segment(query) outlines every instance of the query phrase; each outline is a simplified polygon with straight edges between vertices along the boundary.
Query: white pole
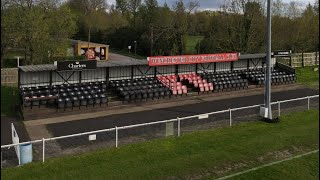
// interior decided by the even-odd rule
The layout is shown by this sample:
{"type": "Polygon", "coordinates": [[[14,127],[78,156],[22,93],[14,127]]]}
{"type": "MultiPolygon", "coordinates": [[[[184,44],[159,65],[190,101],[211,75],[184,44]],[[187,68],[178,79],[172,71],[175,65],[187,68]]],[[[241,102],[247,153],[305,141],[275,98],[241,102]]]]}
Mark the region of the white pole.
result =
{"type": "Polygon", "coordinates": [[[118,130],[117,126],[115,126],[116,140],[116,149],[118,146],[118,130]]]}
{"type": "Polygon", "coordinates": [[[280,101],[278,101],[278,115],[280,118],[280,101]]]}
{"type": "Polygon", "coordinates": [[[1,150],[1,170],[2,168],[2,148],[1,150]]]}
{"type": "Polygon", "coordinates": [[[43,146],[43,160],[42,160],[44,164],[45,158],[45,140],[46,139],[42,138],[43,146]]]}
{"type": "Polygon", "coordinates": [[[231,111],[232,111],[229,107],[229,111],[230,123],[229,121],[230,125],[231,127],[232,125],[232,115],[231,111]]]}
{"type": "Polygon", "coordinates": [[[180,135],[180,121],[179,117],[177,117],[178,125],[178,138],[180,135]]]}
{"type": "Polygon", "coordinates": [[[308,110],[310,110],[310,97],[309,96],[307,97],[308,101],[308,110]]]}
{"type": "Polygon", "coordinates": [[[267,108],[267,119],[270,121],[272,121],[273,117],[272,119],[271,99],[271,4],[271,0],[268,0],[267,3],[267,31],[267,35],[266,41],[267,39],[266,54],[266,70],[265,93],[265,108],[267,108]]]}
{"type": "Polygon", "coordinates": [[[19,68],[19,57],[17,57],[17,65],[19,68]]]}

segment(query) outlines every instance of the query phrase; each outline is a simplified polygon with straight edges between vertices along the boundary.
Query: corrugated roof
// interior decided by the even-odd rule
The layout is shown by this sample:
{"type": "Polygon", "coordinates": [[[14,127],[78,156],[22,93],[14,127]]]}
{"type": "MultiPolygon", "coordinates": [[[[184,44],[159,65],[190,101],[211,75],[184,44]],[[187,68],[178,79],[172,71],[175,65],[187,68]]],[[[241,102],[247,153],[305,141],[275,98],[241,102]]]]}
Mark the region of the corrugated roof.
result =
{"type": "Polygon", "coordinates": [[[26,72],[30,72],[45,71],[51,71],[56,69],[56,65],[55,67],[54,64],[43,64],[41,65],[34,65],[22,66],[18,67],[23,71],[26,72]]]}
{"type": "Polygon", "coordinates": [[[245,54],[241,55],[240,53],[239,59],[251,59],[262,58],[266,57],[266,53],[260,53],[258,54],[245,54]]]}
{"type": "MultiPolygon", "coordinates": [[[[141,60],[128,57],[119,55],[120,56],[116,55],[122,60],[113,59],[115,60],[110,59],[109,61],[98,61],[97,63],[97,67],[113,67],[122,66],[141,65],[148,65],[148,61],[146,60],[141,60]]],[[[19,67],[22,71],[27,72],[47,71],[49,71],[56,70],[56,66],[53,65],[55,64],[44,64],[40,65],[35,65],[21,66],[19,67]]],[[[240,54],[239,59],[250,59],[263,58],[267,55],[264,53],[260,53],[262,54],[247,54],[241,55],[240,54]]]]}
{"type": "MultiPolygon", "coordinates": [[[[98,61],[97,63],[97,67],[110,67],[123,66],[140,65],[146,65],[148,64],[147,60],[133,60],[129,62],[127,61],[121,61],[117,62],[101,61],[102,62],[98,61]]],[[[22,71],[27,72],[31,72],[46,71],[50,71],[55,70],[58,68],[53,64],[44,64],[40,65],[35,65],[21,66],[19,67],[22,71]]]]}

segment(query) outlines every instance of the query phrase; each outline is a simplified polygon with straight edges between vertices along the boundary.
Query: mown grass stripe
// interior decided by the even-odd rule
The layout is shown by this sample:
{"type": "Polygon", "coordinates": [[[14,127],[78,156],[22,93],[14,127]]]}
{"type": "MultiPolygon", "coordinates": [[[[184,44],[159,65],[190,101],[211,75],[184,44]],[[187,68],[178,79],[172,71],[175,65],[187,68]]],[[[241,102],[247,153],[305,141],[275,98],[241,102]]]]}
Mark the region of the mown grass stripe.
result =
{"type": "Polygon", "coordinates": [[[277,161],[263,165],[253,168],[243,171],[233,174],[216,179],[219,180],[223,180],[227,179],[243,174],[253,171],[255,171],[262,168],[270,166],[284,162],[295,159],[300,158],[304,156],[305,156],[319,152],[319,148],[318,150],[316,150],[309,152],[303,154],[288,158],[283,160],[277,161]]]}

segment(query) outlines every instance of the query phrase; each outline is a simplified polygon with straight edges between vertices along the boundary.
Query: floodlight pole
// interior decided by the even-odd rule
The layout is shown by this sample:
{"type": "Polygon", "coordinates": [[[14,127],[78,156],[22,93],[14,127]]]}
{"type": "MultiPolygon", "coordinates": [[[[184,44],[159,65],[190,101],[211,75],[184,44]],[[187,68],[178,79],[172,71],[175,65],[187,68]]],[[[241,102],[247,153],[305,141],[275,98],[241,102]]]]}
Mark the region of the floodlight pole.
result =
{"type": "Polygon", "coordinates": [[[271,121],[272,121],[272,117],[271,100],[271,0],[267,0],[267,31],[266,29],[267,35],[267,43],[266,52],[267,50],[266,57],[266,72],[265,91],[265,96],[264,94],[265,102],[265,107],[267,110],[267,115],[266,120],[271,121]]]}
{"type": "Polygon", "coordinates": [[[134,41],[135,45],[135,54],[136,56],[136,51],[137,41],[136,40],[134,41]]]}

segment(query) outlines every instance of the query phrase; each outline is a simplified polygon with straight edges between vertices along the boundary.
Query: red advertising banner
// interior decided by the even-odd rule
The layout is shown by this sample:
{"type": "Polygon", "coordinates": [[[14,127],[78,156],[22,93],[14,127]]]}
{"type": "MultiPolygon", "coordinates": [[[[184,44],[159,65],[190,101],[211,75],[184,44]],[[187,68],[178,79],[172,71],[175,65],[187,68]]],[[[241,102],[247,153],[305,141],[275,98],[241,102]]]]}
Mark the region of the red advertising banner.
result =
{"type": "Polygon", "coordinates": [[[149,66],[160,66],[167,65],[186,64],[192,64],[203,63],[218,62],[222,62],[237,61],[239,57],[237,52],[233,52],[235,53],[230,53],[210,54],[191,55],[171,56],[161,56],[147,57],[149,66]]]}

